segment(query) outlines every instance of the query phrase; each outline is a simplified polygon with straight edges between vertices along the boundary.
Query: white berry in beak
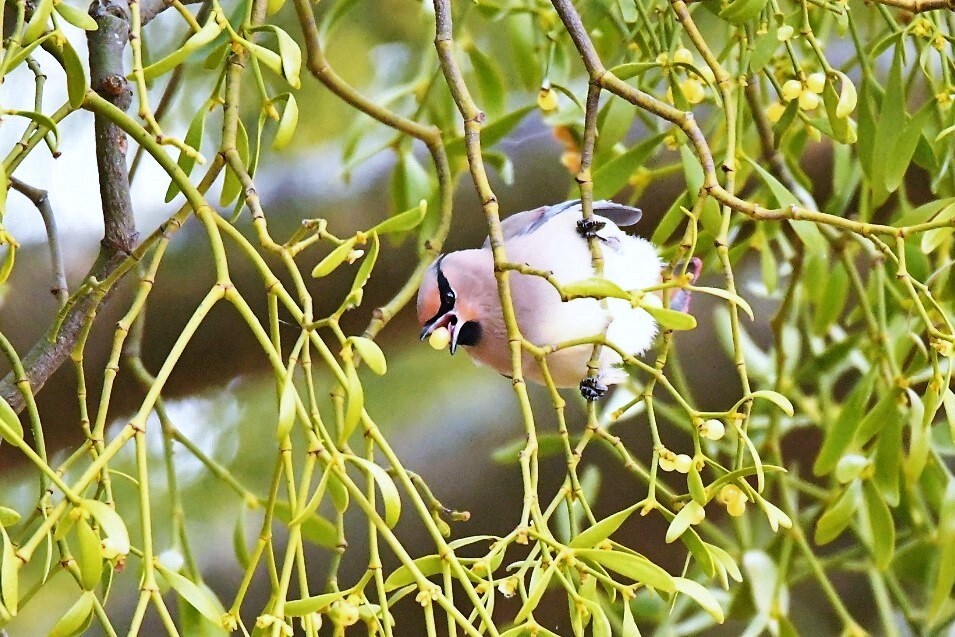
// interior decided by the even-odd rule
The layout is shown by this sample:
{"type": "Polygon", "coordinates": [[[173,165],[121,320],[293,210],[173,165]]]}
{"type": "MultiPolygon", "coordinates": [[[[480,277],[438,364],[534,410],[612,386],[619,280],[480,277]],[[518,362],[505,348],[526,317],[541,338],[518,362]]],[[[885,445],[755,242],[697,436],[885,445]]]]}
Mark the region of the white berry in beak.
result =
{"type": "Polygon", "coordinates": [[[430,334],[428,341],[430,346],[436,350],[443,350],[449,345],[451,338],[450,331],[445,327],[439,327],[430,334]]]}

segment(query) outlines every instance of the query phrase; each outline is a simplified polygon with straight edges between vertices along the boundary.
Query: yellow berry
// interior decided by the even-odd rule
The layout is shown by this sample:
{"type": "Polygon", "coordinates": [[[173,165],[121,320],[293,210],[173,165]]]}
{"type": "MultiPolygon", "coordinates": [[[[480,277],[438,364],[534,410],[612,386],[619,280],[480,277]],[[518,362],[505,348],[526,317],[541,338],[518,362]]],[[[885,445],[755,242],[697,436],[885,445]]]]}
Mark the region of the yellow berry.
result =
{"type": "Polygon", "coordinates": [[[686,474],[690,471],[692,464],[692,458],[686,454],[678,454],[674,460],[674,467],[679,473],[686,474]]]}
{"type": "Polygon", "coordinates": [[[820,103],[820,98],[817,94],[809,90],[804,90],[799,96],[799,107],[804,110],[812,110],[818,107],[820,103]]]}
{"type": "Polygon", "coordinates": [[[657,56],[655,60],[657,64],[663,66],[667,65],[669,61],[669,57],[666,52],[662,52],[657,56]]]}
{"type": "Polygon", "coordinates": [[[544,112],[552,112],[558,109],[558,98],[556,92],[549,87],[541,87],[537,101],[539,108],[544,112]]]}
{"type": "Polygon", "coordinates": [[[681,47],[675,51],[673,58],[673,62],[675,63],[692,64],[693,60],[692,53],[688,49],[681,47]]]}
{"type": "Polygon", "coordinates": [[[771,122],[775,123],[779,121],[787,108],[779,102],[775,102],[768,107],[767,106],[766,113],[767,117],[771,122]]]}
{"type": "Polygon", "coordinates": [[[442,350],[449,345],[451,338],[449,330],[445,327],[440,327],[432,332],[428,341],[430,346],[437,350],[442,350]]]}
{"type": "Polygon", "coordinates": [[[690,104],[697,104],[703,101],[705,94],[704,88],[702,84],[699,80],[693,78],[689,78],[680,83],[680,87],[685,97],[690,104]]]}
{"type": "Polygon", "coordinates": [[[677,467],[675,462],[676,456],[672,452],[665,450],[660,453],[659,466],[663,471],[672,471],[677,467]]]}
{"type": "Polygon", "coordinates": [[[690,523],[694,525],[698,524],[704,520],[706,516],[705,509],[696,502],[692,501],[686,506],[691,509],[690,514],[690,523]]]}
{"type": "Polygon", "coordinates": [[[809,75],[806,84],[808,89],[814,93],[821,94],[825,87],[826,75],[822,72],[817,72],[809,75]]]}
{"type": "Polygon", "coordinates": [[[702,423],[699,428],[700,435],[711,440],[719,440],[725,435],[725,427],[721,421],[716,419],[711,419],[702,423]]]}
{"type": "Polygon", "coordinates": [[[782,87],[782,96],[785,101],[791,101],[800,97],[803,91],[802,83],[799,80],[793,79],[785,82],[782,87]]]}
{"type": "Polygon", "coordinates": [[[718,494],[717,499],[722,503],[727,505],[744,497],[740,489],[736,486],[732,484],[728,484],[723,486],[718,494]]]}
{"type": "Polygon", "coordinates": [[[779,42],[783,42],[787,41],[793,37],[794,31],[793,27],[789,25],[783,25],[777,29],[777,39],[779,42]]]}
{"type": "Polygon", "coordinates": [[[730,515],[734,517],[738,517],[742,516],[745,512],[746,504],[746,499],[737,500],[727,504],[727,510],[730,515]]]}

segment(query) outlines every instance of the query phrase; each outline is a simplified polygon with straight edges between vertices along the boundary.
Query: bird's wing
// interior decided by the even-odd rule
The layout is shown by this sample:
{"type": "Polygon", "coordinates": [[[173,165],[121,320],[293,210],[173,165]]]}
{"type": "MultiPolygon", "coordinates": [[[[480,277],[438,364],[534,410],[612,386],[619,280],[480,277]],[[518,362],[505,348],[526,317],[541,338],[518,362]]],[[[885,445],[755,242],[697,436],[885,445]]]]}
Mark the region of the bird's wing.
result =
{"type": "MultiPolygon", "coordinates": [[[[534,233],[557,215],[567,212],[581,212],[581,201],[577,199],[550,206],[545,206],[512,215],[501,222],[502,233],[505,241],[534,233]]],[[[642,215],[642,210],[607,200],[600,200],[593,203],[593,211],[608,219],[619,227],[626,227],[637,223],[642,215]]],[[[489,247],[489,239],[484,242],[485,247],[489,247]]]]}

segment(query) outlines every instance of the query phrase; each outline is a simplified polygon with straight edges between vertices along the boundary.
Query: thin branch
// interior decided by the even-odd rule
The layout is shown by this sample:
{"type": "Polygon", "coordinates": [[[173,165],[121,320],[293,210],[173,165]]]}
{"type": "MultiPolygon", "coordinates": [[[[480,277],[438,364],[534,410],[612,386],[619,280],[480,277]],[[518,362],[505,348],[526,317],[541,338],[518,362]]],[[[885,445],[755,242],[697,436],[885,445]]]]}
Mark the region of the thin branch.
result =
{"type": "Polygon", "coordinates": [[[141,0],[140,4],[141,18],[141,24],[144,26],[165,10],[178,4],[182,5],[199,3],[205,0],[177,0],[141,0]]]}
{"type": "MultiPolygon", "coordinates": [[[[127,138],[122,129],[102,115],[96,114],[94,121],[97,165],[99,175],[101,201],[105,230],[98,256],[85,279],[94,284],[81,289],[76,299],[65,310],[65,315],[50,328],[44,338],[34,345],[22,359],[26,379],[17,379],[11,371],[0,383],[0,394],[18,412],[24,408],[25,401],[15,385],[27,381],[32,392],[37,393],[53,373],[64,363],[87,323],[92,320],[101,297],[95,293],[98,282],[110,276],[134,249],[138,236],[135,228],[126,163],[127,138]]],[[[131,96],[123,66],[124,53],[129,33],[128,3],[118,0],[97,0],[90,6],[90,13],[99,28],[88,33],[92,90],[124,112],[130,106],[131,96]]]]}
{"type": "Polygon", "coordinates": [[[910,12],[914,14],[935,10],[942,10],[947,9],[951,11],[955,11],[955,0],[875,0],[876,3],[883,5],[892,7],[910,12]]]}
{"type": "Polygon", "coordinates": [[[51,291],[59,302],[61,306],[65,304],[68,296],[68,290],[56,223],[47,191],[29,185],[15,177],[11,176],[10,183],[13,189],[19,192],[31,201],[38,210],[45,225],[51,257],[51,264],[53,275],[53,284],[51,291]]]}
{"type": "MultiPolygon", "coordinates": [[[[691,112],[684,112],[643,92],[620,79],[605,68],[594,47],[578,13],[570,0],[552,0],[552,3],[571,37],[594,83],[644,110],[677,126],[687,135],[704,172],[703,188],[719,202],[756,220],[806,220],[847,230],[864,235],[887,235],[897,237],[941,227],[955,227],[955,218],[924,223],[906,227],[900,227],[856,221],[795,205],[774,209],[769,209],[752,202],[744,200],[730,192],[719,183],[712,152],[706,139],[691,112]]],[[[676,0],[676,4],[682,4],[682,0],[676,0]]]]}

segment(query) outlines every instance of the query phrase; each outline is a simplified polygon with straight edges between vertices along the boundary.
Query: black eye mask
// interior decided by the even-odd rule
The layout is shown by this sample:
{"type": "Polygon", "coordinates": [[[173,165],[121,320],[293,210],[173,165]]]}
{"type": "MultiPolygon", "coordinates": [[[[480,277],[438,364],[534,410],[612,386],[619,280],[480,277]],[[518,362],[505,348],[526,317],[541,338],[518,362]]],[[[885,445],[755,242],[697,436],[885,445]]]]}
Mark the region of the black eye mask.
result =
{"type": "Polygon", "coordinates": [[[440,305],[436,314],[425,323],[425,328],[427,328],[442,316],[453,310],[455,306],[456,296],[454,291],[451,287],[449,282],[441,270],[441,261],[445,257],[442,255],[436,263],[438,287],[440,300],[440,305]]]}

